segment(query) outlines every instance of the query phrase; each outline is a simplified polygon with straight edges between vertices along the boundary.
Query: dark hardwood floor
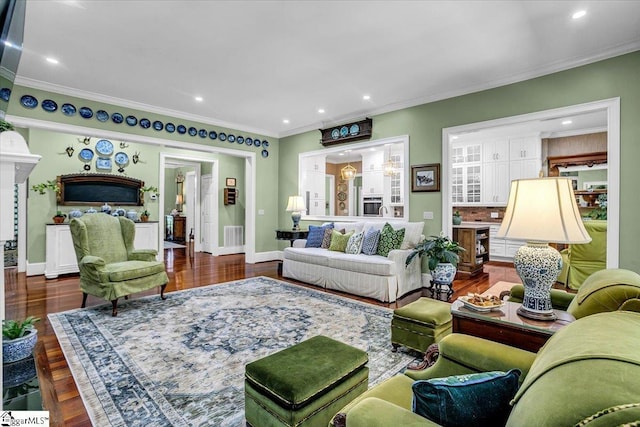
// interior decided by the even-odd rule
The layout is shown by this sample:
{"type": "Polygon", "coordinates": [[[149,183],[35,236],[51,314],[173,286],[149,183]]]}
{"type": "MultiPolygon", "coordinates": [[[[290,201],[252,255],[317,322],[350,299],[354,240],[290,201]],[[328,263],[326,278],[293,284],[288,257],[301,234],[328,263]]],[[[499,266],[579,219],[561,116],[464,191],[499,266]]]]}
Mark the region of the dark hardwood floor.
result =
{"type": "MultiPolygon", "coordinates": [[[[35,352],[44,406],[50,412],[51,426],[87,426],[91,424],[68,366],[52,328],[47,318],[47,314],[78,308],[82,299],[78,275],[66,275],[49,281],[42,276],[27,277],[24,273],[17,273],[15,269],[5,269],[5,315],[7,319],[22,318],[32,314],[43,319],[37,325],[39,339],[35,352]]],[[[407,304],[423,296],[429,296],[428,290],[418,291],[406,296],[394,303],[384,303],[337,292],[320,290],[319,288],[283,278],[278,272],[276,261],[254,264],[245,264],[243,255],[231,255],[215,257],[202,253],[190,257],[188,249],[166,249],[165,254],[166,266],[170,281],[165,292],[181,290],[257,276],[265,276],[291,282],[317,290],[338,294],[381,306],[396,308],[407,304]]],[[[454,283],[454,293],[451,300],[471,292],[483,292],[498,281],[520,282],[511,263],[489,263],[484,266],[484,273],[471,278],[459,278],[454,283]]],[[[104,304],[105,301],[89,296],[87,306],[104,304]]],[[[130,297],[137,298],[147,295],[159,294],[159,290],[151,290],[130,297]]]]}

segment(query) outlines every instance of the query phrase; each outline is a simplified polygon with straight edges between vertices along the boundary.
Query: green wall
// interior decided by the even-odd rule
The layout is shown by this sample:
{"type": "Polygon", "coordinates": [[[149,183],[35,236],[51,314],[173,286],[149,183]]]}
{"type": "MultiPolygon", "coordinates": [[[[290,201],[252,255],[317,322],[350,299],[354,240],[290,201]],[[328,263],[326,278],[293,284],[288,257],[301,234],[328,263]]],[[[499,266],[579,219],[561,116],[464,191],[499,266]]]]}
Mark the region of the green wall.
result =
{"type": "MultiPolygon", "coordinates": [[[[254,152],[256,156],[255,164],[256,174],[256,210],[264,210],[264,215],[256,215],[256,253],[274,250],[276,246],[273,231],[277,226],[279,212],[277,208],[279,140],[264,135],[230,129],[107,104],[20,86],[14,86],[8,110],[8,115],[68,125],[81,126],[89,129],[88,135],[94,137],[92,146],[103,130],[168,140],[174,143],[186,142],[209,147],[218,147],[236,152],[254,152]],[[125,116],[131,114],[139,118],[147,118],[152,121],[156,120],[220,132],[269,141],[268,158],[261,155],[263,148],[251,147],[244,145],[173,133],[114,123],[110,120],[106,122],[99,122],[96,118],[84,119],[77,114],[71,117],[65,115],[59,110],[50,114],[41,108],[26,109],[19,103],[20,97],[26,94],[33,95],[39,100],[52,99],[60,106],[67,101],[77,107],[86,106],[95,111],[103,109],[110,113],[119,112],[125,116]]],[[[225,225],[244,224],[245,206],[245,159],[228,154],[214,153],[143,143],[126,142],[131,145],[125,150],[131,158],[133,152],[140,151],[142,161],[136,165],[128,165],[126,175],[143,180],[145,184],[159,187],[159,167],[160,153],[190,156],[219,161],[218,177],[214,177],[220,189],[224,188],[224,177],[236,176],[241,199],[237,205],[228,208],[222,204],[222,191],[219,197],[219,242],[222,246],[222,230],[225,225]]],[[[83,145],[76,140],[85,136],[45,130],[29,129],[24,132],[32,153],[44,156],[29,177],[29,185],[52,179],[61,174],[82,172],[82,165],[76,157],[83,145]],[[76,151],[73,158],[69,158],[63,150],[72,143],[76,151]]],[[[27,228],[27,259],[29,263],[44,262],[44,224],[49,223],[56,209],[53,194],[42,196],[29,190],[27,228]]],[[[161,220],[164,208],[159,206],[157,201],[151,202],[147,199],[148,208],[152,211],[151,220],[161,220]]],[[[205,162],[202,174],[211,173],[211,164],[205,162]]],[[[64,207],[63,211],[68,212],[73,207],[64,207]]],[[[112,141],[117,148],[120,141],[112,141]]],[[[175,191],[175,184],[171,188],[175,191]]]]}
{"type": "MultiPolygon", "coordinates": [[[[633,188],[640,178],[637,165],[640,153],[640,51],[626,55],[510,85],[409,108],[373,117],[373,139],[408,134],[410,138],[410,161],[412,165],[427,163],[442,163],[442,129],[455,126],[617,97],[621,99],[621,164],[620,267],[640,272],[640,259],[634,255],[637,239],[640,234],[640,224],[635,217],[640,208],[640,199],[633,188]]],[[[425,235],[438,234],[442,223],[441,193],[410,193],[410,220],[420,222],[423,210],[434,211],[434,219],[425,222],[425,235]]],[[[297,165],[299,153],[318,149],[319,131],[313,131],[281,139],[280,165],[297,165]]],[[[286,196],[297,191],[298,168],[288,167],[280,170],[278,206],[286,206],[286,196]]],[[[281,211],[278,224],[283,227],[288,225],[290,218],[281,211]]]]}

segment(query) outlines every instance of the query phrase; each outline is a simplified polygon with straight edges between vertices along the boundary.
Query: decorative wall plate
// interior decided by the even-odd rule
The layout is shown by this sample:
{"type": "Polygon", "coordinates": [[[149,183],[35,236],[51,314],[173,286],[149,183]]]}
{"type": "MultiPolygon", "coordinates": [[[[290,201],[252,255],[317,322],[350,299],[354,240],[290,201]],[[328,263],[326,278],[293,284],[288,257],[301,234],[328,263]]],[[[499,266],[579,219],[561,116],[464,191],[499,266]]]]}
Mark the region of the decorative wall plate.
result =
{"type": "Polygon", "coordinates": [[[85,148],[80,151],[78,155],[81,161],[91,161],[94,156],[94,151],[88,148],[85,148]]]}
{"type": "Polygon", "coordinates": [[[188,132],[190,136],[196,136],[197,134],[197,129],[194,127],[189,127],[188,132]]]}
{"type": "Polygon", "coordinates": [[[253,139],[249,137],[247,137],[245,141],[245,144],[248,146],[252,146],[253,144],[253,139]]]}
{"type": "Polygon", "coordinates": [[[97,140],[95,148],[97,153],[104,156],[109,156],[113,153],[113,149],[114,149],[113,145],[110,141],[105,139],[102,139],[98,141],[97,140]]]}
{"type": "Polygon", "coordinates": [[[67,116],[73,116],[75,115],[77,111],[76,107],[72,104],[68,103],[64,103],[61,108],[62,113],[67,116]]]}
{"type": "Polygon", "coordinates": [[[87,107],[81,107],[79,110],[79,112],[80,116],[86,119],[89,119],[93,117],[93,111],[91,108],[87,107]]]}
{"type": "Polygon", "coordinates": [[[38,100],[34,97],[30,95],[23,95],[20,100],[21,105],[26,108],[32,109],[37,107],[38,103],[38,100]]]}
{"type": "Polygon", "coordinates": [[[266,148],[267,147],[269,146],[269,142],[265,140],[262,141],[262,146],[266,148]]]}
{"type": "Polygon", "coordinates": [[[120,166],[124,166],[124,165],[128,164],[129,160],[128,155],[123,152],[119,152],[115,154],[114,159],[115,163],[120,166]]]}
{"type": "Polygon", "coordinates": [[[138,120],[135,116],[131,115],[130,115],[126,117],[126,123],[130,126],[134,126],[138,124],[138,120]]]}
{"type": "Polygon", "coordinates": [[[43,100],[41,105],[44,110],[48,112],[53,112],[57,111],[58,107],[57,103],[55,101],[49,99],[43,100]]]}
{"type": "Polygon", "coordinates": [[[264,149],[263,149],[261,153],[263,155],[261,156],[265,158],[269,156],[269,154],[268,150],[264,149]]]}
{"type": "Polygon", "coordinates": [[[202,138],[206,138],[207,136],[207,130],[205,129],[201,129],[198,131],[198,135],[202,138]]]}
{"type": "Polygon", "coordinates": [[[242,136],[238,136],[237,139],[237,143],[239,144],[243,144],[244,142],[244,137],[242,136]]]}
{"type": "Polygon", "coordinates": [[[149,119],[143,118],[144,119],[140,119],[139,124],[142,128],[147,129],[151,127],[151,123],[149,119]]]}
{"type": "Polygon", "coordinates": [[[342,126],[340,129],[340,136],[342,137],[346,137],[349,133],[349,128],[346,126],[342,126]]]}
{"type": "Polygon", "coordinates": [[[216,131],[210,131],[208,135],[209,135],[209,138],[213,140],[217,139],[218,135],[216,131]]]}
{"type": "Polygon", "coordinates": [[[339,204],[339,208],[341,209],[345,209],[346,206],[344,202],[342,201],[340,201],[339,204]]]}
{"type": "Polygon", "coordinates": [[[355,124],[351,125],[349,133],[350,133],[350,135],[354,136],[358,134],[360,130],[360,126],[358,124],[355,124]]]}
{"type": "Polygon", "coordinates": [[[113,113],[111,117],[112,121],[117,124],[121,124],[124,120],[124,118],[122,114],[117,112],[115,113],[113,113]]]}
{"type": "Polygon", "coordinates": [[[226,141],[227,135],[223,132],[218,135],[218,139],[221,141],[226,141]]]}
{"type": "Polygon", "coordinates": [[[6,102],[9,102],[11,93],[11,89],[10,88],[2,87],[4,88],[0,89],[0,99],[1,99],[6,102]]]}
{"type": "Polygon", "coordinates": [[[229,134],[227,138],[230,143],[231,143],[235,142],[236,138],[235,135],[231,134],[229,134]]]}
{"type": "Polygon", "coordinates": [[[338,200],[341,201],[345,201],[347,198],[348,197],[346,193],[344,192],[339,192],[337,195],[338,200]]]}
{"type": "Polygon", "coordinates": [[[176,128],[174,124],[170,122],[165,125],[165,129],[168,133],[172,133],[175,132],[176,128]]]}
{"type": "Polygon", "coordinates": [[[109,119],[109,115],[107,111],[103,110],[99,110],[97,111],[96,112],[96,119],[101,122],[105,122],[109,119]]]}
{"type": "Polygon", "coordinates": [[[106,170],[110,170],[112,166],[111,159],[109,158],[102,158],[98,157],[96,161],[96,169],[106,170]]]}
{"type": "Polygon", "coordinates": [[[185,134],[186,132],[187,131],[185,126],[183,125],[178,125],[177,128],[177,132],[180,134],[185,134]]]}
{"type": "Polygon", "coordinates": [[[259,139],[255,139],[254,142],[254,146],[256,147],[260,147],[261,143],[259,139]]]}
{"type": "Polygon", "coordinates": [[[154,130],[159,131],[163,130],[164,128],[164,124],[160,121],[157,120],[153,122],[153,126],[154,130]]]}
{"type": "Polygon", "coordinates": [[[339,185],[338,183],[337,190],[340,192],[346,192],[348,188],[346,184],[344,183],[340,183],[339,185]]]}

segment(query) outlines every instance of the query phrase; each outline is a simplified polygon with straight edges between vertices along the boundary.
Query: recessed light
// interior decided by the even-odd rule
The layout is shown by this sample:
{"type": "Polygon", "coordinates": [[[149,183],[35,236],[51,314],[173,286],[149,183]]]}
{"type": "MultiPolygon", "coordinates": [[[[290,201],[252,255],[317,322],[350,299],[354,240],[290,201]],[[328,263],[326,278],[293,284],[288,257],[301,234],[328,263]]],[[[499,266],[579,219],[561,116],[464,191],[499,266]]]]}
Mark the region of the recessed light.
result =
{"type": "Polygon", "coordinates": [[[290,120],[288,119],[283,119],[283,123],[285,124],[289,124],[290,122],[290,120]]]}
{"type": "Polygon", "coordinates": [[[316,111],[321,114],[325,113],[325,110],[322,108],[320,108],[316,111]]]}
{"type": "Polygon", "coordinates": [[[371,99],[370,95],[363,95],[363,100],[369,100],[371,99]]]}
{"type": "Polygon", "coordinates": [[[59,62],[56,58],[50,57],[45,57],[46,61],[52,64],[59,64],[59,62]]]}
{"type": "Polygon", "coordinates": [[[573,19],[579,19],[585,16],[587,12],[585,10],[582,10],[575,12],[572,16],[573,19]]]}
{"type": "Polygon", "coordinates": [[[564,120],[563,122],[562,120],[562,125],[567,125],[572,124],[572,120],[564,120]]]}
{"type": "Polygon", "coordinates": [[[454,136],[451,136],[452,141],[453,140],[458,139],[458,136],[456,135],[452,135],[454,136]]]}
{"type": "Polygon", "coordinates": [[[13,48],[13,44],[10,41],[6,40],[4,41],[4,45],[11,48],[12,46],[13,48]]]}
{"type": "Polygon", "coordinates": [[[343,156],[346,154],[344,153],[339,153],[339,156],[343,156]]]}
{"type": "Polygon", "coordinates": [[[195,101],[200,102],[201,102],[203,101],[203,97],[201,96],[196,96],[194,97],[195,101]]]}

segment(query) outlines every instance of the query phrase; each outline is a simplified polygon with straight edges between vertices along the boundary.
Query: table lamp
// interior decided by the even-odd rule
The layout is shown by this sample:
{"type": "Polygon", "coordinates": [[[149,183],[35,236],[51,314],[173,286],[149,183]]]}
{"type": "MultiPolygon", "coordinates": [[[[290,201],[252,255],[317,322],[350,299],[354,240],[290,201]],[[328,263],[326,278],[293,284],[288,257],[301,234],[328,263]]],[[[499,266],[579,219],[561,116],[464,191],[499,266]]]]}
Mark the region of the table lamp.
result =
{"type": "Polygon", "coordinates": [[[299,230],[299,223],[301,216],[301,212],[306,210],[305,204],[304,200],[302,196],[289,196],[286,211],[292,212],[293,230],[299,230]]]}
{"type": "Polygon", "coordinates": [[[547,243],[589,243],[591,239],[583,224],[573,191],[571,179],[565,178],[537,178],[512,181],[508,203],[503,221],[496,237],[512,239],[525,240],[527,244],[519,248],[514,257],[515,268],[524,286],[524,299],[517,313],[525,317],[540,320],[555,320],[550,297],[550,289],[556,281],[562,267],[561,254],[547,243]]]}

